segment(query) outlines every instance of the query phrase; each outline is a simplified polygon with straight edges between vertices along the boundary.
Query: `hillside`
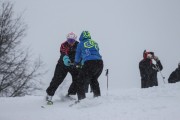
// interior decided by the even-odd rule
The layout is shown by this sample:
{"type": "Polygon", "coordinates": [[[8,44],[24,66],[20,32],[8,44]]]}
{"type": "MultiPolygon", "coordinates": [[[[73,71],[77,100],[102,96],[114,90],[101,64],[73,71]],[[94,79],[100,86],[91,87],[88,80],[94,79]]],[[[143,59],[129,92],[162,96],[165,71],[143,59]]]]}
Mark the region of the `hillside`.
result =
{"type": "Polygon", "coordinates": [[[134,88],[132,89],[124,89],[110,90],[107,95],[107,91],[102,91],[102,96],[98,98],[92,98],[92,94],[90,93],[87,94],[87,98],[80,103],[70,107],[68,106],[75,101],[66,100],[62,99],[63,97],[58,96],[54,96],[54,105],[46,105],[44,101],[44,96],[29,96],[13,98],[0,98],[0,120],[180,120],[180,113],[179,115],[180,108],[180,82],[175,84],[167,84],[156,87],[145,89],[134,88]]]}

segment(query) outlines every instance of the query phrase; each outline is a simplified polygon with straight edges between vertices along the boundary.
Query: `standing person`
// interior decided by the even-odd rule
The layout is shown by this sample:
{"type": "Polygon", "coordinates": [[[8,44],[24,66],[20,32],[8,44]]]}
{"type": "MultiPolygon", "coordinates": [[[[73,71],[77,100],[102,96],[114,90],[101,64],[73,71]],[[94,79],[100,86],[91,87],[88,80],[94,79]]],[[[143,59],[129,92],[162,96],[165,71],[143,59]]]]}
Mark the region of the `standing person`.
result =
{"type": "Polygon", "coordinates": [[[160,61],[157,56],[154,55],[154,52],[148,52],[145,50],[143,54],[143,60],[140,61],[139,66],[141,78],[141,88],[146,88],[154,86],[158,86],[157,76],[157,72],[162,70],[163,68],[163,67],[160,61]],[[153,58],[156,62],[156,64],[154,64],[153,65],[152,60],[153,58]]]}
{"type": "Polygon", "coordinates": [[[66,76],[68,72],[71,74],[72,78],[72,83],[69,88],[67,96],[70,95],[75,95],[77,91],[76,83],[78,74],[78,71],[76,67],[70,65],[70,63],[74,63],[75,56],[77,45],[80,42],[76,41],[76,39],[77,37],[75,33],[71,32],[67,34],[67,40],[63,43],[61,45],[60,50],[60,54],[61,54],[55,69],[54,75],[50,84],[46,91],[47,93],[46,101],[50,101],[52,100],[52,96],[54,96],[55,92],[60,84],[62,83],[66,76]]]}
{"type": "Polygon", "coordinates": [[[179,81],[180,81],[180,61],[178,64],[178,68],[176,68],[176,70],[171,73],[168,79],[168,82],[171,83],[175,83],[179,81]]]}
{"type": "Polygon", "coordinates": [[[103,68],[103,61],[101,56],[99,52],[99,48],[97,43],[93,40],[92,41],[91,36],[89,32],[87,31],[83,31],[80,36],[79,40],[80,42],[77,47],[75,58],[75,64],[79,65],[82,57],[82,61],[84,61],[84,65],[82,67],[81,71],[80,71],[77,83],[77,89],[78,101],[85,98],[86,97],[85,94],[84,83],[89,80],[90,81],[91,81],[92,88],[94,96],[95,97],[97,97],[101,95],[100,91],[100,87],[99,84],[98,79],[102,72],[103,68]]]}

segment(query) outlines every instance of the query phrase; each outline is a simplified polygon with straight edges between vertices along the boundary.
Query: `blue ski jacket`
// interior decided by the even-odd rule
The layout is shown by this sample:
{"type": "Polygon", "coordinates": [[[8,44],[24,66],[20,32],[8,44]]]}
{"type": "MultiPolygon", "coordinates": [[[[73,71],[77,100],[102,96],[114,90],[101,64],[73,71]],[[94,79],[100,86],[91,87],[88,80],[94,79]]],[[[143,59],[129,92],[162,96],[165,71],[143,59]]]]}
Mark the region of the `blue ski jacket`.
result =
{"type": "Polygon", "coordinates": [[[83,31],[79,39],[80,43],[77,46],[75,58],[75,63],[80,63],[81,59],[84,62],[88,60],[102,60],[102,57],[99,52],[99,48],[97,43],[93,40],[92,40],[90,36],[88,37],[83,34],[85,34],[83,31]]]}

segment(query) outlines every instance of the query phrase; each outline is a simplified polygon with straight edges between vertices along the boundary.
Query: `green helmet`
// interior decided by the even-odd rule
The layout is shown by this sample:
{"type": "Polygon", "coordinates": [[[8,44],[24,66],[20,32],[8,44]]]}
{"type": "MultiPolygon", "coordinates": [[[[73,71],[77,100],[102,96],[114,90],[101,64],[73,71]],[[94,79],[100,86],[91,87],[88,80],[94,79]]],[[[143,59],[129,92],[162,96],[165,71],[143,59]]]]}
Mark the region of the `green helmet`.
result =
{"type": "Polygon", "coordinates": [[[90,35],[89,31],[83,31],[80,36],[79,40],[81,41],[85,39],[91,39],[91,35],[90,35]]]}

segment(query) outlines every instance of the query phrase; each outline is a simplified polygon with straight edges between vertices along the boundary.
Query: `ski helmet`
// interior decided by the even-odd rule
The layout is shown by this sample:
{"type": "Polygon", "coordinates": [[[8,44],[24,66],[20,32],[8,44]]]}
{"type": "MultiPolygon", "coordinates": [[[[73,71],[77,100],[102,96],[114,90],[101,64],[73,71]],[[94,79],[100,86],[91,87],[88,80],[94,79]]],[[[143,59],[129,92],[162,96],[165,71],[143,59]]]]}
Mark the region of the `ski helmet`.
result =
{"type": "Polygon", "coordinates": [[[67,37],[67,41],[69,44],[73,44],[77,38],[76,34],[74,32],[70,32],[69,34],[68,32],[66,39],[67,37]]]}
{"type": "Polygon", "coordinates": [[[148,54],[151,54],[153,58],[154,56],[154,52],[147,52],[145,49],[143,53],[143,58],[146,59],[148,54]]]}
{"type": "Polygon", "coordinates": [[[79,40],[81,41],[85,39],[91,39],[91,36],[89,31],[83,31],[80,36],[79,40]]]}

